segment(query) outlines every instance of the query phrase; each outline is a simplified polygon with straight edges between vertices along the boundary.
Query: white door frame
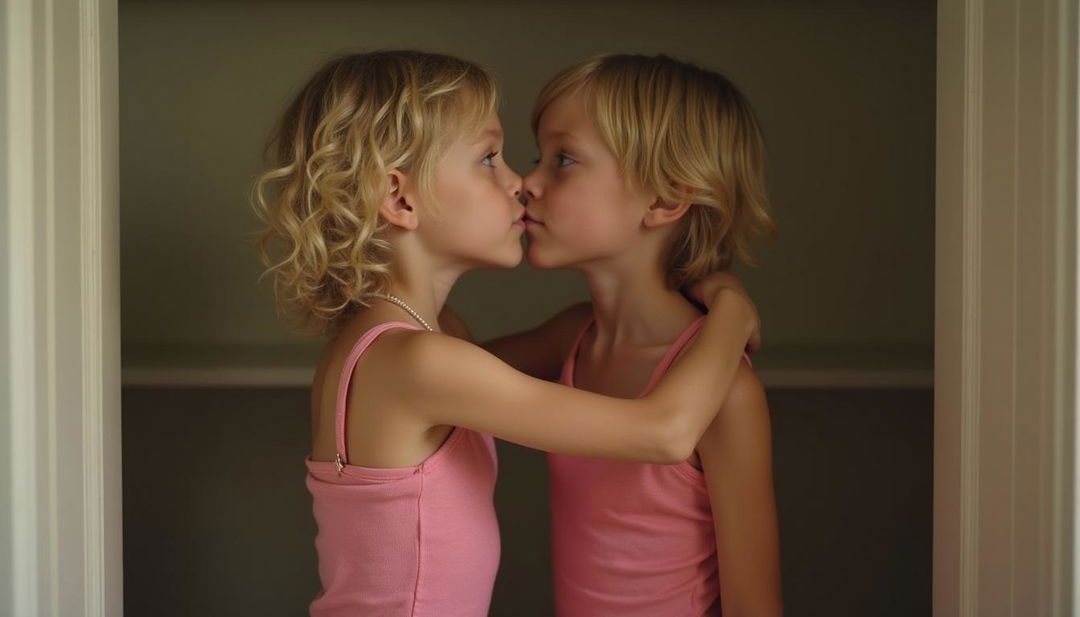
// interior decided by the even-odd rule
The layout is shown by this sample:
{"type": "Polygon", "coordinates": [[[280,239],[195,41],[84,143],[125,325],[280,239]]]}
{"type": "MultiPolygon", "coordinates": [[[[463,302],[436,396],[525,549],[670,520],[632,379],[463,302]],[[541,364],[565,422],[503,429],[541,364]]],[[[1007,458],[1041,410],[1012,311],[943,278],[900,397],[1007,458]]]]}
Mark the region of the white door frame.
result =
{"type": "Polygon", "coordinates": [[[2,97],[4,152],[0,181],[4,238],[0,242],[2,319],[2,406],[4,471],[0,540],[4,593],[0,593],[0,614],[29,617],[71,615],[110,617],[122,615],[122,534],[120,437],[118,168],[117,145],[117,8],[115,0],[6,0],[3,5],[2,97]]]}
{"type": "MultiPolygon", "coordinates": [[[[1072,613],[1077,593],[1077,456],[1077,274],[1078,12],[1075,0],[940,0],[938,10],[938,101],[936,247],[934,615],[1062,615],[1072,613]]],[[[0,362],[0,432],[9,472],[0,485],[0,614],[120,616],[122,614],[120,465],[117,54],[117,0],[5,0],[0,25],[4,33],[0,77],[3,81],[0,228],[0,343],[5,351],[0,362]]]]}
{"type": "Polygon", "coordinates": [[[1078,12],[1075,0],[955,0],[938,2],[938,21],[935,376],[934,614],[939,616],[1068,615],[1075,611],[1076,481],[1077,326],[1077,251],[1078,12]]]}

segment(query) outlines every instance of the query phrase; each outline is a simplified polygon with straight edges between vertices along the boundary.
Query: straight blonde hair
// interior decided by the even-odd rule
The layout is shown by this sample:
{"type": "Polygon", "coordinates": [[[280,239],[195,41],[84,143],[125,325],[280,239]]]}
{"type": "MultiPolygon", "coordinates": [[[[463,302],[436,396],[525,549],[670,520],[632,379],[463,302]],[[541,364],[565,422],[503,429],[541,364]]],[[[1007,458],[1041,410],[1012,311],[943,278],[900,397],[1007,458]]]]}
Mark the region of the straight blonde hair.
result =
{"type": "Polygon", "coordinates": [[[625,179],[654,192],[667,203],[692,202],[691,208],[682,219],[668,251],[668,284],[675,288],[686,286],[713,272],[729,268],[736,258],[748,265],[757,265],[748,248],[756,237],[776,234],[765,189],[765,147],[758,121],[745,96],[723,75],[662,55],[653,56],[616,54],[588,58],[562,71],[543,87],[535,104],[531,121],[534,135],[544,110],[558,97],[579,90],[585,94],[587,108],[604,141],[619,163],[625,179]]]}
{"type": "Polygon", "coordinates": [[[325,62],[288,105],[266,148],[275,153],[269,167],[254,183],[253,206],[265,226],[257,241],[257,252],[272,277],[279,315],[297,318],[300,328],[319,334],[332,334],[357,307],[370,305],[376,294],[387,293],[391,281],[392,247],[385,237],[386,226],[377,213],[389,189],[387,175],[393,168],[407,171],[417,182],[422,196],[431,197],[432,172],[448,144],[459,136],[477,130],[497,106],[497,87],[492,76],[476,65],[450,56],[416,51],[383,51],[344,55],[325,62]]]}

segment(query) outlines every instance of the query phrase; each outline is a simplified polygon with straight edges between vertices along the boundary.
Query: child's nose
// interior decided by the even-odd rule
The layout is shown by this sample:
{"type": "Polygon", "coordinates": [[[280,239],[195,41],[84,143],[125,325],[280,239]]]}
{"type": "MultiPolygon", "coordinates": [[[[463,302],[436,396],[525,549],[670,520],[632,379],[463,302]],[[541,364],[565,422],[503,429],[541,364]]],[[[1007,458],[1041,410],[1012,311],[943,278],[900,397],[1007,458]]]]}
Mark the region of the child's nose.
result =
{"type": "Polygon", "coordinates": [[[522,184],[525,199],[529,201],[539,199],[542,195],[542,186],[537,173],[539,168],[537,168],[532,171],[523,179],[522,184]]]}
{"type": "Polygon", "coordinates": [[[507,189],[512,197],[519,198],[522,192],[522,177],[512,170],[509,170],[509,180],[507,184],[507,189]]]}

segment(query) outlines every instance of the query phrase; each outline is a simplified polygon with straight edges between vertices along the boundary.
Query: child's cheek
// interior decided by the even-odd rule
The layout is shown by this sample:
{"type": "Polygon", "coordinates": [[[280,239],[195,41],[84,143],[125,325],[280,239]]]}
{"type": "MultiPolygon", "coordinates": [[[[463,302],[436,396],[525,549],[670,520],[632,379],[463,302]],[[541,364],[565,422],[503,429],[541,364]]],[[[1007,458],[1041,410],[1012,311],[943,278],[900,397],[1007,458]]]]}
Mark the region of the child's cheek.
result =
{"type": "Polygon", "coordinates": [[[613,222],[606,217],[602,211],[594,209],[590,211],[586,210],[583,214],[578,216],[570,228],[571,237],[565,242],[574,253],[592,258],[609,255],[617,249],[616,242],[617,231],[613,222]]]}
{"type": "Polygon", "coordinates": [[[589,242],[597,237],[597,233],[602,230],[603,226],[597,211],[593,206],[596,196],[586,182],[566,182],[552,187],[548,194],[546,215],[549,220],[549,231],[556,235],[560,242],[569,245],[579,245],[589,242]]]}

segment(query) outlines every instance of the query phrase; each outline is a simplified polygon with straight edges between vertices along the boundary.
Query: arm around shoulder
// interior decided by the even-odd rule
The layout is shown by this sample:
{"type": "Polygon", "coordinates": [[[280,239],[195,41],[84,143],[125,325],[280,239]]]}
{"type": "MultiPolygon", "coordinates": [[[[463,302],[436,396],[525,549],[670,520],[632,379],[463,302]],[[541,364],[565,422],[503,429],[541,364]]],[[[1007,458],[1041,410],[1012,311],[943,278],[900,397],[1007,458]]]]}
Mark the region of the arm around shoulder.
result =
{"type": "Polygon", "coordinates": [[[592,303],[584,302],[565,308],[535,328],[497,338],[482,344],[484,348],[504,362],[527,375],[550,381],[559,379],[560,370],[573,343],[588,319],[592,316],[592,303]]]}
{"type": "Polygon", "coordinates": [[[623,399],[604,396],[552,383],[525,375],[478,347],[448,336],[419,333],[401,342],[396,361],[410,373],[398,395],[399,401],[428,424],[461,426],[536,449],[573,455],[648,462],[674,463],[681,454],[681,435],[671,421],[672,411],[639,399],[623,399]]]}
{"type": "Polygon", "coordinates": [[[444,305],[438,317],[439,326],[443,333],[470,342],[474,341],[467,325],[453,309],[448,305],[444,305]]]}
{"type": "Polygon", "coordinates": [[[722,290],[710,306],[710,311],[699,333],[651,392],[640,400],[674,411],[670,419],[681,436],[680,441],[684,459],[689,456],[721,406],[730,396],[733,380],[742,363],[742,357],[748,340],[757,325],[756,311],[743,297],[734,291],[722,290]]]}

